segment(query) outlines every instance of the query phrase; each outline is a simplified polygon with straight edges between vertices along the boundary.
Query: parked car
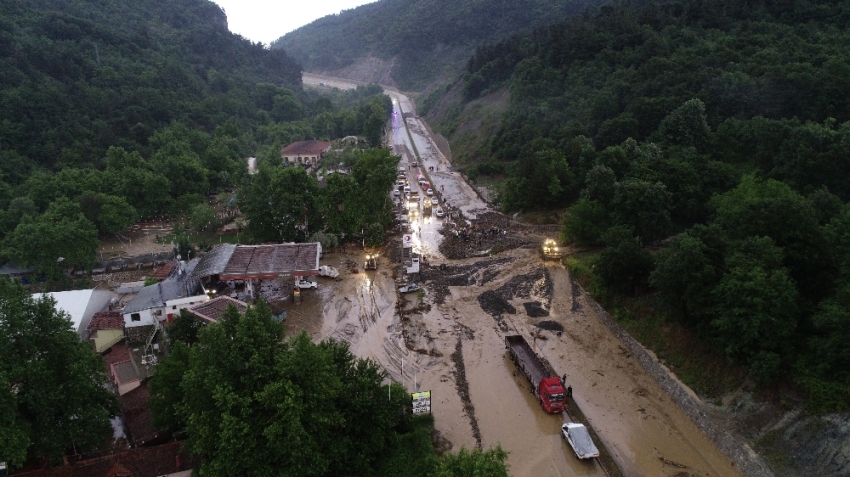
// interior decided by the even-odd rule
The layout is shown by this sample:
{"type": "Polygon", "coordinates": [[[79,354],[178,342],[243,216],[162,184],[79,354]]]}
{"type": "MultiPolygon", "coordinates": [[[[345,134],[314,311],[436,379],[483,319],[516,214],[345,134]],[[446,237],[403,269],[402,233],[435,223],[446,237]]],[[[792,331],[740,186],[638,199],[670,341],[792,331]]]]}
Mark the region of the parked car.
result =
{"type": "Polygon", "coordinates": [[[414,283],[410,283],[410,284],[403,286],[398,289],[400,293],[404,293],[415,292],[421,289],[421,288],[418,284],[414,283]]]}
{"type": "Polygon", "coordinates": [[[312,288],[316,288],[318,287],[318,283],[302,279],[296,282],[296,284],[297,288],[302,289],[312,288]]]}
{"type": "Polygon", "coordinates": [[[430,199],[431,204],[434,205],[439,205],[439,201],[437,197],[433,197],[433,195],[430,199]]]}
{"type": "Polygon", "coordinates": [[[426,190],[426,195],[431,196],[433,196],[433,190],[429,188],[429,189],[426,190]]]}
{"type": "Polygon", "coordinates": [[[445,214],[442,208],[440,207],[438,207],[435,212],[436,216],[439,218],[441,218],[445,216],[445,214]]]}
{"type": "Polygon", "coordinates": [[[393,191],[393,195],[398,196],[400,195],[400,193],[399,189],[394,189],[393,191]]]}

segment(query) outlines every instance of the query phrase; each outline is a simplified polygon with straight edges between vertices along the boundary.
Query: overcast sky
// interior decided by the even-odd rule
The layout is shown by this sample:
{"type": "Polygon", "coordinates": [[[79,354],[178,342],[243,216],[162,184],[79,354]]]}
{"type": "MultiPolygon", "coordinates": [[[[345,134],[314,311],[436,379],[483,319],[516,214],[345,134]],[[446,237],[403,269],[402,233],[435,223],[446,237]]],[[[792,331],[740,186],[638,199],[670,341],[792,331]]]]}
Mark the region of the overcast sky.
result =
{"type": "Polygon", "coordinates": [[[369,3],[373,3],[378,0],[305,0],[301,1],[291,0],[212,0],[224,9],[227,15],[229,28],[231,32],[239,34],[253,41],[268,44],[287,33],[322,17],[369,3]]]}

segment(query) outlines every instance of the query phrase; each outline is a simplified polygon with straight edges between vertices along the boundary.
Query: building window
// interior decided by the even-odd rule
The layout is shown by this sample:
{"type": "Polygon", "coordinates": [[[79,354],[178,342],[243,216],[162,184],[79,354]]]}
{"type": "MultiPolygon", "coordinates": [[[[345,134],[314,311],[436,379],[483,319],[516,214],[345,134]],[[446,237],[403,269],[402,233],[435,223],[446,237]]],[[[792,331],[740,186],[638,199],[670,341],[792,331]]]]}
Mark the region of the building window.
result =
{"type": "Polygon", "coordinates": [[[132,313],[131,316],[131,321],[134,322],[139,322],[141,321],[141,317],[139,313],[132,313]]]}
{"type": "Polygon", "coordinates": [[[172,309],[175,310],[177,309],[177,306],[175,305],[173,305],[172,309]]]}

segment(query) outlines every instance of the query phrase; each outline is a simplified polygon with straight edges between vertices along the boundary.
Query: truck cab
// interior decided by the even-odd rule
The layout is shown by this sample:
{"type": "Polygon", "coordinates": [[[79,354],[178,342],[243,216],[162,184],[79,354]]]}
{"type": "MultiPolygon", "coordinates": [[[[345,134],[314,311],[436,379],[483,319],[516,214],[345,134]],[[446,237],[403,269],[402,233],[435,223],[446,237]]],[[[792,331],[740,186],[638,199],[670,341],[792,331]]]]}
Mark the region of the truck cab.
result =
{"type": "Polygon", "coordinates": [[[555,377],[542,378],[539,388],[538,395],[542,406],[547,413],[559,413],[563,411],[565,407],[565,391],[559,378],[555,377]]]}

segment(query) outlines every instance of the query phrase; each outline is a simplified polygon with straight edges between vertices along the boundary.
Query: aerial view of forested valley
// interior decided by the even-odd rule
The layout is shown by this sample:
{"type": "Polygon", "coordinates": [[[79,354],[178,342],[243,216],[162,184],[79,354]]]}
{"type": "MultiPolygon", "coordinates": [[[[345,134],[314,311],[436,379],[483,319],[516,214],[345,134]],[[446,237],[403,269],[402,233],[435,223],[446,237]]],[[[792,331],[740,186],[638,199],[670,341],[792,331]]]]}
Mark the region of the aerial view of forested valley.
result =
{"type": "Polygon", "coordinates": [[[736,0],[320,0],[303,5],[224,0],[3,0],[0,4],[0,477],[299,477],[303,476],[526,477],[777,477],[850,475],[850,0],[736,0]],[[261,35],[260,19],[271,24],[273,38],[261,35]]]}

